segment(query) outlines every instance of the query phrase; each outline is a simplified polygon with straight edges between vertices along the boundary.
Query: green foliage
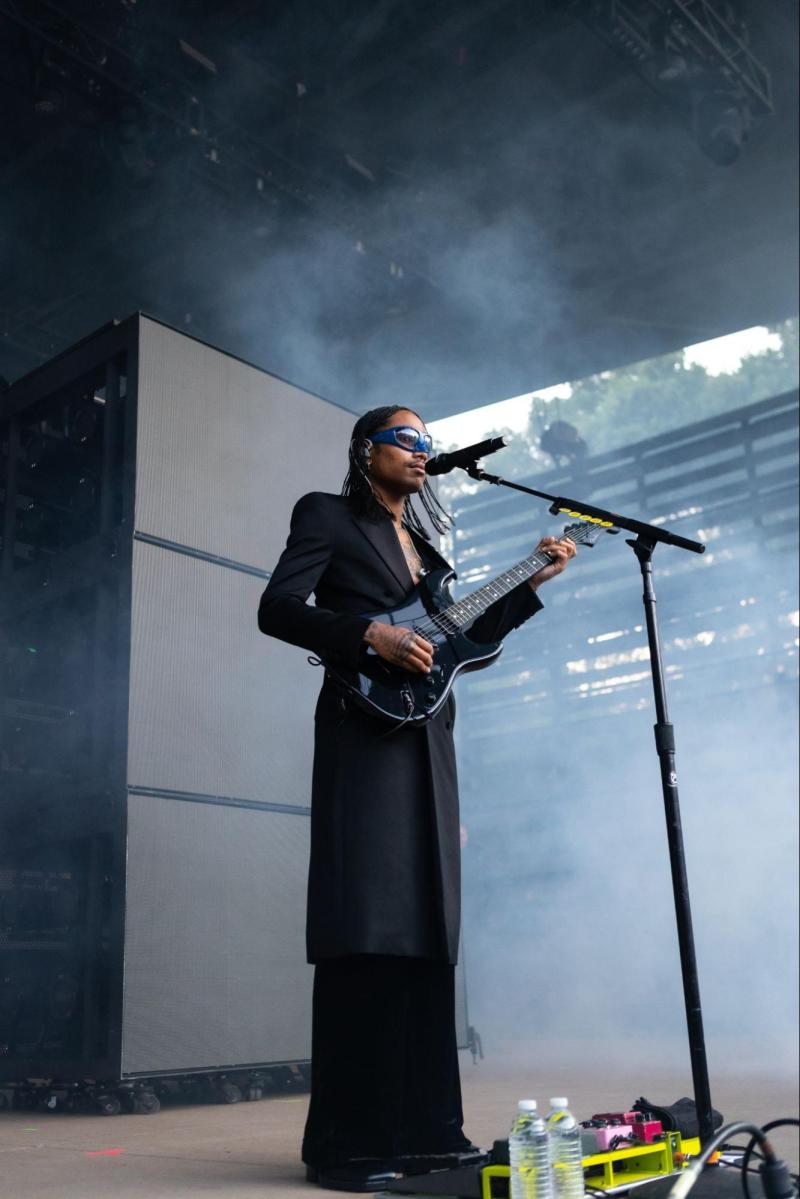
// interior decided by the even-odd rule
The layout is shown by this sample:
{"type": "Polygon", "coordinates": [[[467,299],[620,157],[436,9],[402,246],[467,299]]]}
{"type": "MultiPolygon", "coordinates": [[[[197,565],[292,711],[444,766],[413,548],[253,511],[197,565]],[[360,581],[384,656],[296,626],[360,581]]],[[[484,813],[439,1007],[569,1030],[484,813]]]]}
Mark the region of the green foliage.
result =
{"type": "MultiPolygon", "coordinates": [[[[711,375],[700,365],[684,365],[682,350],[573,382],[571,398],[547,403],[533,400],[525,434],[521,435],[502,428],[487,429],[481,437],[507,434],[514,439],[496,460],[485,462],[486,469],[511,480],[522,480],[553,469],[552,459],[538,448],[539,437],[547,424],[559,418],[576,426],[592,455],[651,437],[767,398],[798,387],[798,321],[796,317],[769,328],[781,338],[780,347],[745,357],[736,373],[711,375]]],[[[441,480],[441,494],[445,504],[477,487],[459,471],[441,480]]]]}
{"type": "MultiPolygon", "coordinates": [[[[772,396],[797,386],[798,321],[790,320],[770,329],[781,337],[781,348],[744,357],[738,370],[731,374],[710,375],[699,365],[684,366],[682,352],[662,356],[611,372],[588,377],[573,384],[571,397],[560,404],[560,416],[577,427],[593,454],[659,434],[772,396]]],[[[529,419],[528,438],[539,432],[529,419]]]]}

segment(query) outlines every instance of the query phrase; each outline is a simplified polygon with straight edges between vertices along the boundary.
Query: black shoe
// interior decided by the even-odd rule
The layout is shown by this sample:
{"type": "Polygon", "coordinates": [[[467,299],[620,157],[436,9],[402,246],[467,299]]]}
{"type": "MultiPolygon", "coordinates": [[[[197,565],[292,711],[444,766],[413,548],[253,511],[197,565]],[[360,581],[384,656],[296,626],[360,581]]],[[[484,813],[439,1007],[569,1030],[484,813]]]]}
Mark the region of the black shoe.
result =
{"type": "Polygon", "coordinates": [[[389,1183],[403,1177],[426,1174],[441,1170],[451,1170],[483,1165],[489,1161],[489,1154],[469,1142],[457,1150],[436,1154],[400,1155],[385,1161],[370,1159],[353,1160],[345,1165],[324,1167],[306,1166],[306,1179],[328,1189],[366,1193],[386,1190],[389,1183]]]}
{"type": "Polygon", "coordinates": [[[344,1166],[318,1167],[306,1166],[306,1179],[328,1189],[353,1192],[370,1193],[386,1190],[389,1183],[404,1177],[396,1162],[365,1161],[361,1163],[352,1163],[344,1166]]]}
{"type": "Polygon", "coordinates": [[[393,1159],[398,1168],[405,1174],[412,1176],[416,1174],[428,1173],[438,1170],[447,1169],[451,1170],[487,1164],[490,1155],[478,1147],[470,1144],[468,1148],[437,1154],[403,1155],[393,1159]]]}

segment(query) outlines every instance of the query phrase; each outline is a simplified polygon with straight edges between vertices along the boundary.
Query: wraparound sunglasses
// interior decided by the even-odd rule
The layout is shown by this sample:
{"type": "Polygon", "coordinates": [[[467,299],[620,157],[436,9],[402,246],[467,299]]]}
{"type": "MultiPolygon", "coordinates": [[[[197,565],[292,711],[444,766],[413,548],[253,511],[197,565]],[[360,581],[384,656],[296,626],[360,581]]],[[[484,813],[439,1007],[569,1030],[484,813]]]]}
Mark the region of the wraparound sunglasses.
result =
{"type": "Polygon", "coordinates": [[[422,433],[412,426],[394,426],[370,435],[369,440],[374,444],[393,444],[409,452],[422,452],[430,456],[432,449],[432,436],[428,433],[422,433]]]}

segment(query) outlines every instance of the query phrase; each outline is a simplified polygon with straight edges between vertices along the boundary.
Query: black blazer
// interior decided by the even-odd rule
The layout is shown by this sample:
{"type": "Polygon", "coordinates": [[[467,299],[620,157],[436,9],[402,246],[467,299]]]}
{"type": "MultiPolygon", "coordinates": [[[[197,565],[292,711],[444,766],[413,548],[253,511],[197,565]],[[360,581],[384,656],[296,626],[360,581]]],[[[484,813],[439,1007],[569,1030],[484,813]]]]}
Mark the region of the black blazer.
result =
{"type": "MultiPolygon", "coordinates": [[[[460,920],[460,833],[456,766],[453,736],[454,703],[449,703],[422,729],[403,729],[387,737],[387,724],[349,703],[332,681],[326,679],[316,707],[307,932],[309,961],[360,953],[439,957],[456,962],[460,920]]],[[[400,605],[414,585],[392,523],[358,515],[347,498],[312,492],[295,505],[288,542],[258,605],[259,630],[350,667],[357,667],[370,614],[400,605]],[[315,606],[305,603],[313,590],[315,606]]],[[[497,641],[543,606],[525,583],[488,609],[470,631],[471,639],[497,641]]],[[[412,533],[421,556],[430,566],[448,565],[434,548],[412,533]]]]}
{"type": "MultiPolygon", "coordinates": [[[[260,631],[356,668],[369,619],[363,615],[399,605],[414,585],[392,522],[358,515],[345,497],[316,492],[303,496],[294,507],[288,542],[260,600],[258,618],[260,631]],[[305,602],[313,590],[316,604],[312,607],[305,602]]],[[[540,599],[525,583],[489,608],[470,629],[470,639],[488,643],[498,641],[542,607],[540,599]]],[[[411,532],[422,555],[442,567],[450,566],[430,544],[411,532]]]]}

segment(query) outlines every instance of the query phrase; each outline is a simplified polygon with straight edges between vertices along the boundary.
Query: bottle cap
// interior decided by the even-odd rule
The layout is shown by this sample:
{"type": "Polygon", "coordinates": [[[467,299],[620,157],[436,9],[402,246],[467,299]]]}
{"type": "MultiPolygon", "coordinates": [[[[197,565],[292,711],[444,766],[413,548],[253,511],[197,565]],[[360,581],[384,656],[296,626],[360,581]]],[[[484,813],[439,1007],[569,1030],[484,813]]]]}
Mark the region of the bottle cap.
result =
{"type": "Polygon", "coordinates": [[[563,1097],[556,1097],[549,1100],[551,1108],[556,1109],[568,1109],[568,1099],[563,1097]]]}
{"type": "Polygon", "coordinates": [[[531,1112],[537,1110],[537,1101],[532,1099],[523,1099],[518,1102],[518,1111],[523,1112],[531,1112]]]}

